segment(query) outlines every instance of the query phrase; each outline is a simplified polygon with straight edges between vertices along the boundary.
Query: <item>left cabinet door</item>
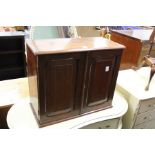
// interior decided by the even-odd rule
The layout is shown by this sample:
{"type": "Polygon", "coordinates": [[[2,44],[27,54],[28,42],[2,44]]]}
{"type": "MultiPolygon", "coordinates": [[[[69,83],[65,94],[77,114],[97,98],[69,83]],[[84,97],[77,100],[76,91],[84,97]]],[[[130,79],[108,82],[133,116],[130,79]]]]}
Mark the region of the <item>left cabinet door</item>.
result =
{"type": "Polygon", "coordinates": [[[81,100],[83,86],[85,59],[85,53],[76,53],[72,54],[64,54],[48,55],[40,56],[38,61],[39,65],[39,86],[40,108],[41,123],[44,123],[61,121],[75,116],[76,115],[80,114],[81,100]]]}

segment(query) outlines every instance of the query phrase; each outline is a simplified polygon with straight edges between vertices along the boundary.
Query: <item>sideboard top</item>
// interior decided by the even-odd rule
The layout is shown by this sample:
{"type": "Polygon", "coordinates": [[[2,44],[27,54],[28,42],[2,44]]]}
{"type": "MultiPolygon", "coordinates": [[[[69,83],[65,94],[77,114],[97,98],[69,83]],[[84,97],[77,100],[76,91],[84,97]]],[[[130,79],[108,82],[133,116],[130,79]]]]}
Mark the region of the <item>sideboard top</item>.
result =
{"type": "Polygon", "coordinates": [[[7,37],[20,36],[25,36],[25,33],[23,32],[0,32],[0,37],[7,37]]]}
{"type": "Polygon", "coordinates": [[[147,42],[148,41],[153,30],[154,29],[149,29],[147,30],[112,30],[113,33],[117,33],[121,35],[122,35],[135,39],[140,40],[142,42],[147,42]]]}
{"type": "Polygon", "coordinates": [[[27,40],[27,45],[31,48],[35,55],[47,54],[64,53],[84,51],[101,50],[118,49],[122,49],[126,47],[122,45],[109,40],[101,37],[88,37],[86,38],[60,38],[54,39],[36,40],[27,40]]]}

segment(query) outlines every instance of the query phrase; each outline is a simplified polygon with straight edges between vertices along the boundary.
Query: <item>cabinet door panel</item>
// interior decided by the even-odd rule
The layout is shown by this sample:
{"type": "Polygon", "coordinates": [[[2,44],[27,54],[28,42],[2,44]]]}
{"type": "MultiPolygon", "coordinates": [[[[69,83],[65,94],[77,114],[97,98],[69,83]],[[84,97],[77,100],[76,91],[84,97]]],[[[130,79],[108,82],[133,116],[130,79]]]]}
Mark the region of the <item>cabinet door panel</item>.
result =
{"type": "Polygon", "coordinates": [[[100,59],[95,59],[95,61],[91,63],[90,70],[89,75],[90,75],[89,79],[88,90],[88,106],[100,104],[107,100],[108,94],[108,89],[109,87],[112,74],[112,69],[113,59],[104,59],[98,58],[100,59]]]}
{"type": "Polygon", "coordinates": [[[39,59],[39,78],[40,83],[39,87],[40,101],[40,107],[41,123],[55,122],[60,121],[76,116],[80,114],[81,100],[83,86],[83,82],[85,61],[85,53],[77,53],[75,54],[70,54],[42,56],[39,59]]]}
{"type": "MultiPolygon", "coordinates": [[[[113,77],[113,71],[115,62],[115,58],[113,55],[105,56],[106,55],[92,54],[94,55],[90,55],[88,59],[88,67],[87,65],[88,70],[87,74],[86,91],[86,96],[84,106],[85,107],[84,112],[89,111],[106,107],[108,107],[109,95],[113,77]]],[[[111,106],[110,104],[109,106],[111,106]]]]}
{"type": "Polygon", "coordinates": [[[76,71],[77,73],[76,66],[76,61],[72,59],[65,59],[63,60],[56,60],[50,61],[47,63],[46,82],[46,111],[49,117],[50,116],[55,115],[67,112],[69,112],[73,109],[74,99],[75,89],[76,71]]]}

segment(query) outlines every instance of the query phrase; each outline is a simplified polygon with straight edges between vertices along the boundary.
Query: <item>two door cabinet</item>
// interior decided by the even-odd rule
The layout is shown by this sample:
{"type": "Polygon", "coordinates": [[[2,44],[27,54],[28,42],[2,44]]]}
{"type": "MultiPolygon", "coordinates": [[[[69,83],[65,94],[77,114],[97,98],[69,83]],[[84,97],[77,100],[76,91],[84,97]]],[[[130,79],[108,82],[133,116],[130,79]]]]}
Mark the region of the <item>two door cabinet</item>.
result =
{"type": "Polygon", "coordinates": [[[121,57],[124,46],[108,40],[102,38],[96,37],[98,38],[76,38],[72,39],[68,38],[43,40],[27,41],[27,56],[28,70],[29,86],[31,102],[31,106],[36,117],[38,123],[40,127],[59,122],[104,109],[112,107],[112,100],[116,83],[120,62],[121,57]]]}

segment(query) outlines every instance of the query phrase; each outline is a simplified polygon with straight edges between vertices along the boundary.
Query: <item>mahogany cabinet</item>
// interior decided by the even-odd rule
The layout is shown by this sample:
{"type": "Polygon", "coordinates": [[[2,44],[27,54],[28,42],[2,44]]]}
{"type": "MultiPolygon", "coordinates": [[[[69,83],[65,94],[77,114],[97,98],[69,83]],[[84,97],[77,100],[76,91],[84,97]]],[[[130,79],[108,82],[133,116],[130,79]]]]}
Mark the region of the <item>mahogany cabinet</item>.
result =
{"type": "MultiPolygon", "coordinates": [[[[150,48],[149,43],[149,39],[151,34],[153,30],[154,29],[148,29],[144,30],[112,30],[111,33],[111,40],[119,43],[125,46],[126,48],[123,53],[121,60],[121,63],[120,68],[123,69],[128,69],[132,67],[133,66],[138,66],[141,62],[143,57],[148,54],[149,48],[150,48]]],[[[153,46],[151,54],[154,58],[155,56],[155,46],[153,46]]]]}
{"type": "Polygon", "coordinates": [[[40,127],[55,123],[76,117],[107,108],[110,108],[112,105],[112,100],[116,83],[117,76],[119,68],[121,56],[124,46],[108,40],[98,37],[96,38],[77,38],[71,39],[67,38],[61,39],[37,40],[33,41],[27,41],[27,56],[28,70],[29,86],[31,101],[31,106],[36,117],[38,123],[40,127]]]}

